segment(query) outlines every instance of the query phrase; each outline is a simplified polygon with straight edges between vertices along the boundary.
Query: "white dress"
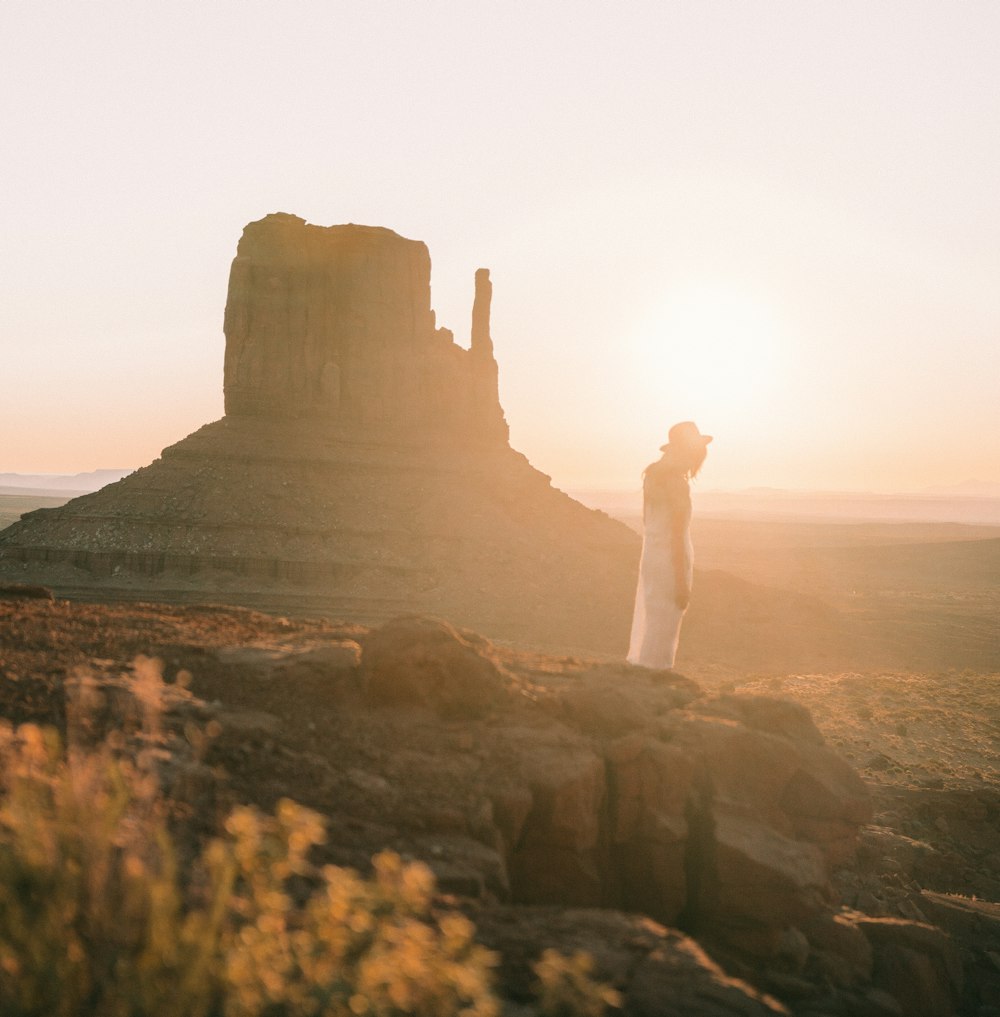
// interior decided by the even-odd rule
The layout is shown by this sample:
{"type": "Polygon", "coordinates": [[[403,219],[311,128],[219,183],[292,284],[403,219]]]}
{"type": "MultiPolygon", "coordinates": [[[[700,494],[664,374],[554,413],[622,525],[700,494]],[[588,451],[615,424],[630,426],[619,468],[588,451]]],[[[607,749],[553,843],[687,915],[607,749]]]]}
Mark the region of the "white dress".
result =
{"type": "Polygon", "coordinates": [[[690,591],[693,574],[693,549],[690,534],[691,503],[688,481],[680,473],[665,466],[662,460],[647,469],[644,481],[644,533],[630,643],[627,659],[629,663],[657,669],[671,669],[674,664],[684,612],[676,603],[676,584],[674,562],[674,540],[680,539],[683,551],[683,566],[690,591]]]}

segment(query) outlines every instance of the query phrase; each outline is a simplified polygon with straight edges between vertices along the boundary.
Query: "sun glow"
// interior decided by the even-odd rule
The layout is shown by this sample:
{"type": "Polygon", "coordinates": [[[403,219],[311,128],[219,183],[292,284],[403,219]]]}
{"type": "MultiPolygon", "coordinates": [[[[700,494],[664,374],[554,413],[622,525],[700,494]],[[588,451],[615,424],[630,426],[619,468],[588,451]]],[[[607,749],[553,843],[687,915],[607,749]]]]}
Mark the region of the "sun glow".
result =
{"type": "Polygon", "coordinates": [[[748,414],[766,414],[780,388],[783,373],[782,326],[776,314],[763,302],[739,290],[699,283],[674,290],[641,330],[637,348],[650,384],[655,387],[658,400],[667,403],[675,416],[705,421],[745,420],[748,414]]]}

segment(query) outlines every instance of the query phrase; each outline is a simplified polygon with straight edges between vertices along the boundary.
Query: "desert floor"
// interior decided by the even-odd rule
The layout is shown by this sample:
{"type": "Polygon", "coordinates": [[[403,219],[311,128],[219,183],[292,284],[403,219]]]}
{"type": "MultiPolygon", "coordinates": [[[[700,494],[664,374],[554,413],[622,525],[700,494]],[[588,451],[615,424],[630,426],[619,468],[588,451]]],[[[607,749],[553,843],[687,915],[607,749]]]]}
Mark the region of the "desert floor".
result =
{"type": "MultiPolygon", "coordinates": [[[[790,591],[822,602],[853,622],[858,644],[831,668],[820,653],[782,674],[771,667],[734,676],[729,668],[695,656],[696,647],[682,648],[679,669],[704,684],[793,699],[807,707],[827,739],[859,769],[876,797],[876,824],[932,847],[936,855],[926,854],[927,865],[951,891],[1000,901],[1000,816],[996,815],[1000,777],[1000,528],[926,523],[740,522],[710,519],[694,524],[699,566],[724,570],[766,588],[790,591]]],[[[857,903],[875,910],[908,910],[905,881],[886,871],[880,886],[872,879],[857,903]]]]}
{"type": "MultiPolygon", "coordinates": [[[[954,875],[947,888],[1000,900],[1000,816],[977,818],[980,798],[996,804],[1000,790],[1000,527],[918,522],[857,522],[696,518],[693,527],[698,573],[691,608],[683,630],[677,670],[710,690],[751,692],[793,699],[808,708],[824,734],[862,773],[875,792],[879,823],[933,846],[954,875]]],[[[545,667],[571,670],[588,655],[583,648],[527,647],[508,641],[497,648],[514,656],[563,649],[565,656],[547,657],[545,667]]],[[[119,633],[138,652],[160,639],[153,616],[140,612],[132,618],[139,628],[119,633]]],[[[71,630],[52,635],[51,658],[70,653],[71,630]]],[[[36,506],[21,498],[0,498],[0,510],[24,511],[36,506]]],[[[217,635],[222,643],[254,639],[251,630],[217,635]]],[[[183,613],[167,608],[168,628],[188,622],[183,613]]],[[[306,629],[323,621],[301,619],[306,629]]],[[[639,529],[638,519],[623,517],[625,522],[639,529]]],[[[220,614],[213,624],[228,626],[220,614]]]]}
{"type": "MultiPolygon", "coordinates": [[[[1000,529],[946,524],[832,523],[701,519],[694,526],[699,574],[676,669],[709,691],[744,692],[791,699],[807,707],[825,737],[858,769],[874,796],[874,822],[864,830],[856,862],[835,877],[841,903],[872,915],[928,920],[981,947],[969,963],[969,981],[982,999],[1000,998],[1000,937],[1000,857],[1000,529]],[[971,924],[989,922],[990,937],[971,924]]],[[[264,654],[364,632],[351,622],[205,606],[7,601],[0,601],[0,715],[14,722],[65,723],[65,684],[80,668],[113,681],[137,654],[152,653],[164,661],[165,675],[191,671],[194,693],[211,703],[234,736],[221,738],[213,751],[233,776],[230,793],[268,808],[283,793],[328,812],[310,763],[333,751],[328,733],[339,721],[320,674],[303,682],[295,698],[269,680],[240,679],[219,663],[232,648],[251,646],[264,654]],[[260,759],[246,752],[248,739],[260,745],[260,759]],[[286,745],[277,730],[295,732],[286,745]]],[[[358,769],[358,758],[389,774],[428,759],[427,793],[406,806],[417,814],[449,816],[449,804],[462,784],[466,735],[456,726],[442,742],[440,727],[407,733],[421,751],[400,751],[400,731],[374,725],[362,732],[342,732],[346,782],[334,789],[337,808],[372,796],[372,780],[358,769]]],[[[537,692],[571,683],[594,662],[585,651],[496,642],[495,653],[537,692]]],[[[349,823],[333,861],[361,866],[381,828],[374,820],[355,836],[349,823]]]]}

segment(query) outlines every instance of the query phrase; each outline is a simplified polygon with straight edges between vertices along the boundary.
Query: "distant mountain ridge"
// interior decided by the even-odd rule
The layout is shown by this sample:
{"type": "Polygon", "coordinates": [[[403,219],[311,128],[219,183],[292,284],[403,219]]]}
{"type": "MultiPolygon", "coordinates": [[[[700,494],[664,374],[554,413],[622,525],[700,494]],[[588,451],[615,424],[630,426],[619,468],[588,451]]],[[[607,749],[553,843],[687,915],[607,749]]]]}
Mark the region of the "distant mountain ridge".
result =
{"type": "Polygon", "coordinates": [[[19,494],[28,491],[36,495],[43,495],[51,493],[67,493],[74,494],[94,492],[131,474],[134,469],[100,469],[91,471],[73,474],[38,474],[0,473],[0,493],[10,493],[19,494]],[[3,489],[17,489],[12,491],[7,491],[3,489]]]}
{"type": "Polygon", "coordinates": [[[1000,498],[1000,481],[988,481],[969,479],[958,484],[950,485],[936,485],[925,488],[921,493],[935,495],[945,495],[957,497],[986,498],[1000,498]]]}
{"type": "MultiPolygon", "coordinates": [[[[885,521],[915,522],[945,522],[1000,526],[1000,484],[982,481],[969,481],[955,486],[924,489],[919,492],[891,494],[870,492],[824,491],[800,491],[761,487],[730,491],[693,489],[694,510],[699,516],[723,518],[769,520],[825,520],[847,522],[885,521]]],[[[642,514],[642,493],[637,486],[634,490],[612,489],[570,489],[569,494],[589,507],[599,509],[629,522],[642,514]]]]}

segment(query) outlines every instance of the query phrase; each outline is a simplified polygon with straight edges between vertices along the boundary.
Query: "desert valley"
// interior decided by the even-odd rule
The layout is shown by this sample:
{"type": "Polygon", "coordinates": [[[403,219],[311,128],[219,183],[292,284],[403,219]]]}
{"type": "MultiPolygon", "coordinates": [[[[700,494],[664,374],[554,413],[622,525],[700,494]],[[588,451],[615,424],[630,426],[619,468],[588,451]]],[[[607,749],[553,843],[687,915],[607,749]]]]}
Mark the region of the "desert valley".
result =
{"type": "Polygon", "coordinates": [[[442,898],[474,920],[479,941],[499,953],[499,989],[513,1014],[538,1006],[532,965],[547,948],[593,956],[597,978],[618,990],[625,1012],[647,1014],[988,1014],[1000,989],[1000,678],[996,593],[997,534],[954,526],[710,521],[698,528],[701,571],[676,676],[629,667],[615,654],[507,638],[492,640],[428,620],[367,625],[317,615],[263,614],[242,607],[143,604],[139,596],[40,600],[9,588],[2,601],[2,712],[9,722],[51,725],[69,736],[83,724],[89,739],[123,729],[132,751],[150,740],[135,717],[146,656],[162,662],[158,767],[179,839],[191,854],[233,805],[250,803],[269,813],[286,796],[319,812],[330,830],[320,859],[367,872],[376,852],[389,848],[430,865],[442,898]],[[820,847],[823,876],[802,876],[806,845],[820,847]],[[809,792],[796,813],[789,792],[806,774],[809,792]],[[694,773],[710,774],[711,799],[695,795],[694,773]],[[78,717],[81,682],[89,691],[89,717],[78,717]]]}
{"type": "Polygon", "coordinates": [[[0,980],[11,1014],[36,1014],[118,998],[127,983],[148,1003],[121,1013],[170,1013],[162,987],[183,976],[176,1012],[601,1014],[989,1017],[1000,1005],[1000,526],[945,521],[844,517],[843,512],[696,511],[697,573],[675,671],[624,663],[642,525],[633,510],[573,500],[511,447],[497,392],[488,271],[478,271],[471,346],[463,348],[433,322],[424,245],[363,226],[319,228],[282,213],[248,225],[233,264],[227,308],[226,415],[170,447],[151,465],[75,499],[50,489],[5,487],[0,503],[0,698],[7,763],[7,856],[21,897],[0,949],[0,980]],[[81,790],[120,805],[100,871],[133,904],[137,939],[115,939],[99,901],[52,879],[69,858],[89,858],[91,826],[59,827],[61,808],[89,809],[81,790]],[[196,980],[150,925],[166,885],[179,931],[219,914],[196,980]],[[56,918],[45,901],[72,908],[73,944],[58,979],[34,964],[56,918]],[[374,875],[351,892],[385,894],[339,927],[314,901],[374,875]],[[233,858],[232,893],[213,912],[203,899],[224,858],[233,858]],[[30,865],[13,833],[34,829],[61,831],[30,865]],[[360,937],[343,955],[328,954],[348,926],[360,937]],[[142,794],[114,798],[133,778],[142,794]],[[372,975],[383,952],[393,974],[372,975]]]}
{"type": "Polygon", "coordinates": [[[4,223],[0,270],[0,1017],[1000,1017],[1000,105],[1000,3],[680,0],[574,4],[458,2],[0,2],[4,223]]]}

